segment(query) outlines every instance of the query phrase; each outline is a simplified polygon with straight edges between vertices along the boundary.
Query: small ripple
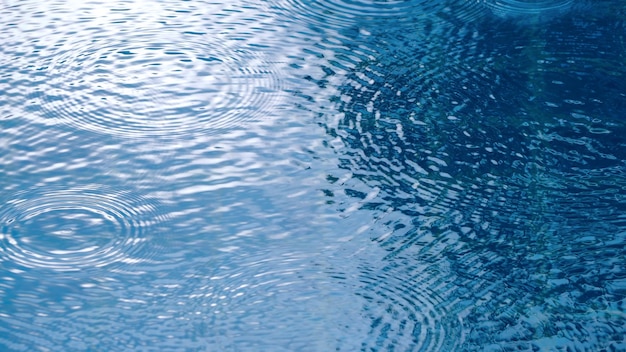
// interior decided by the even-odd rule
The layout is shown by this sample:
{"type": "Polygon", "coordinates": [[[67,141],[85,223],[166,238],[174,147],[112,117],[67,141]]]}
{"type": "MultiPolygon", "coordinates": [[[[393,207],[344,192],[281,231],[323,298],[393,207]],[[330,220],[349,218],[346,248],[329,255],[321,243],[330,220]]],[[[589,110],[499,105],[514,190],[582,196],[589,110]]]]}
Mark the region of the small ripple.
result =
{"type": "MultiPolygon", "coordinates": [[[[422,228],[452,220],[447,226],[466,225],[480,229],[494,213],[503,226],[535,222],[536,213],[547,215],[572,205],[564,190],[581,177],[569,170],[616,167],[622,157],[612,144],[620,138],[607,136],[621,132],[623,126],[616,113],[623,104],[621,72],[614,48],[622,48],[622,40],[598,25],[600,20],[577,17],[550,24],[550,30],[524,31],[508,23],[500,23],[496,26],[454,27],[429,37],[426,43],[411,43],[407,34],[395,32],[371,37],[371,58],[358,64],[347,74],[337,99],[341,117],[327,126],[329,134],[339,136],[345,146],[341,168],[350,170],[355,177],[380,190],[376,207],[398,209],[415,218],[423,216],[417,223],[422,228]],[[592,58],[598,56],[606,59],[601,62],[592,58]]],[[[621,21],[612,25],[621,27],[621,21]]]]}
{"type": "Polygon", "coordinates": [[[11,262],[23,267],[34,268],[46,268],[59,271],[73,271],[87,268],[107,266],[116,263],[132,264],[146,261],[152,253],[146,251],[151,229],[164,220],[157,214],[155,204],[126,192],[115,191],[98,186],[86,186],[66,189],[57,187],[48,187],[20,192],[3,201],[4,207],[0,213],[1,234],[0,247],[2,261],[11,262]]]}
{"type": "Polygon", "coordinates": [[[205,35],[189,34],[172,38],[149,31],[119,39],[113,37],[97,38],[68,45],[62,53],[56,55],[48,70],[49,74],[48,86],[42,98],[42,107],[47,119],[53,119],[80,129],[126,137],[173,137],[196,132],[215,133],[240,126],[248,122],[267,117],[276,105],[281,83],[270,59],[255,50],[227,46],[214,39],[212,45],[205,44],[210,40],[205,35]]]}
{"type": "Polygon", "coordinates": [[[485,0],[485,5],[495,14],[501,17],[513,17],[527,15],[533,15],[551,12],[564,12],[573,4],[574,0],[485,0]]]}
{"type": "Polygon", "coordinates": [[[279,0],[276,6],[287,8],[293,15],[306,16],[312,21],[322,23],[327,21],[334,24],[347,23],[374,18],[399,18],[405,16],[409,13],[427,9],[433,6],[432,1],[416,0],[407,1],[403,0],[382,1],[370,0],[341,0],[319,1],[285,0],[284,3],[279,0]]]}
{"type": "Polygon", "coordinates": [[[357,314],[359,308],[355,303],[351,292],[345,293],[324,271],[324,266],[317,264],[311,253],[302,253],[272,249],[266,250],[259,249],[258,253],[240,253],[236,258],[208,267],[204,264],[185,274],[185,285],[157,285],[160,296],[169,296],[173,303],[162,303],[170,308],[166,317],[178,321],[200,321],[203,326],[202,335],[208,335],[207,344],[225,350],[338,350],[338,345],[352,344],[348,350],[354,350],[354,342],[345,331],[350,324],[356,324],[348,318],[357,314]],[[181,299],[185,300],[185,306],[180,305],[181,299]],[[215,330],[225,334],[214,334],[215,330]]]}
{"type": "MultiPolygon", "coordinates": [[[[406,213],[437,216],[458,208],[460,204],[469,207],[489,198],[499,177],[488,174],[501,155],[511,155],[518,145],[511,145],[507,139],[516,135],[497,126],[508,122],[496,117],[520,98],[520,75],[503,75],[498,62],[491,54],[492,47],[484,42],[480,32],[467,28],[448,26],[446,30],[434,33],[427,44],[413,43],[406,33],[393,33],[387,36],[379,35],[371,46],[378,48],[371,59],[357,64],[340,88],[339,108],[343,113],[343,119],[329,126],[329,133],[337,133],[346,145],[345,153],[350,155],[340,167],[351,170],[356,177],[381,190],[378,200],[396,209],[406,209],[406,213]],[[482,124],[475,126],[473,115],[480,115],[482,124]]],[[[515,153],[512,159],[523,158],[523,153],[515,153]]],[[[503,48],[505,53],[513,52],[514,48],[503,48]]]]}
{"type": "Polygon", "coordinates": [[[433,18],[433,14],[439,14],[445,17],[452,15],[457,18],[473,18],[477,15],[476,10],[481,7],[469,1],[444,2],[421,0],[393,0],[389,1],[373,0],[338,0],[324,1],[316,0],[312,1],[292,0],[272,0],[270,5],[274,10],[278,10],[284,18],[292,18],[322,29],[331,29],[344,28],[351,25],[357,25],[362,26],[372,22],[383,21],[394,21],[404,23],[414,23],[418,21],[429,21],[433,18]]]}
{"type": "Polygon", "coordinates": [[[361,346],[361,350],[392,350],[396,348],[409,351],[455,351],[463,342],[462,324],[455,311],[455,299],[448,295],[450,288],[441,272],[434,271],[426,266],[420,267],[412,260],[412,265],[407,261],[403,263],[393,262],[381,269],[371,268],[371,264],[361,265],[357,294],[367,301],[364,311],[371,321],[368,338],[361,346]]]}

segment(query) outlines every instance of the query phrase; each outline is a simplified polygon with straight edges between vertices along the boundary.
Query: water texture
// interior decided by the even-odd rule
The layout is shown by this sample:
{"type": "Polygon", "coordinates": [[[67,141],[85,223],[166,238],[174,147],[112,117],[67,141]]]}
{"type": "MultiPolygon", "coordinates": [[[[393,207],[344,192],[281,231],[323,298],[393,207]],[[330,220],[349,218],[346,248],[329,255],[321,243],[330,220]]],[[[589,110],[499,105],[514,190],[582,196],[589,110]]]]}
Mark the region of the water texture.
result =
{"type": "Polygon", "coordinates": [[[621,1],[543,0],[420,1],[334,0],[206,1],[4,1],[0,14],[0,351],[136,350],[217,351],[626,351],[626,154],[626,66],[626,8],[621,1]]]}

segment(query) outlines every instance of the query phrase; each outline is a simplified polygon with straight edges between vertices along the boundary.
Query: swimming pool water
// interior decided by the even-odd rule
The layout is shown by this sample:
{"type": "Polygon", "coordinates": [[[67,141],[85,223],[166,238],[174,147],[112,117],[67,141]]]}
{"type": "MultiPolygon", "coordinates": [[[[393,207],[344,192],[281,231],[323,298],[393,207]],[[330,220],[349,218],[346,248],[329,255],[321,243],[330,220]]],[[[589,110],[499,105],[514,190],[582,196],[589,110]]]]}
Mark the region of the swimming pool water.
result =
{"type": "Polygon", "coordinates": [[[547,0],[401,0],[135,1],[27,1],[4,1],[0,11],[0,350],[13,351],[168,351],[626,351],[626,78],[626,7],[621,1],[547,0]]]}

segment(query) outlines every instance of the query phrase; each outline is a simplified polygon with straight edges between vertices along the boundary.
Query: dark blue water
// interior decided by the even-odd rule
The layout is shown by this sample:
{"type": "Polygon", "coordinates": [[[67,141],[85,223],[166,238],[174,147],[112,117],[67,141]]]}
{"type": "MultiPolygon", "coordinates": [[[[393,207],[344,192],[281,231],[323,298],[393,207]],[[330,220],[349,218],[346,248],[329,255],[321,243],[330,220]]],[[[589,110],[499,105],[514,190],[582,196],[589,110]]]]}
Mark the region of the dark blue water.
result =
{"type": "Polygon", "coordinates": [[[626,3],[616,0],[428,0],[287,0],[214,2],[137,0],[133,1],[4,1],[0,12],[0,351],[27,351],[626,351],[626,3]]]}

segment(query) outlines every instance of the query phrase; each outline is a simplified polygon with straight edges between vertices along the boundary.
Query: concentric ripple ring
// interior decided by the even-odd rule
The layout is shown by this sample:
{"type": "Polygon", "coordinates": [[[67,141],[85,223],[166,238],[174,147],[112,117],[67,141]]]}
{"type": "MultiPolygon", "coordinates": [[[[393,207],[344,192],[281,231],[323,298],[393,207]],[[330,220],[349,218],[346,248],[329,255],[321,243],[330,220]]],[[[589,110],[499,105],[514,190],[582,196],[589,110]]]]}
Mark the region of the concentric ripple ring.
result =
{"type": "Polygon", "coordinates": [[[513,17],[525,15],[539,15],[545,13],[559,13],[569,8],[572,4],[574,0],[486,0],[485,3],[487,7],[491,9],[493,13],[501,17],[513,17]]]}
{"type": "Polygon", "coordinates": [[[79,129],[129,138],[177,137],[194,133],[218,133],[270,116],[280,98],[280,82],[272,63],[261,51],[251,47],[229,45],[227,41],[202,33],[164,33],[150,30],[135,34],[126,34],[120,38],[98,37],[73,43],[58,43],[59,50],[48,68],[48,86],[42,94],[42,109],[46,120],[58,121],[79,129]]]}
{"type": "Polygon", "coordinates": [[[2,202],[4,205],[0,214],[0,260],[31,268],[45,268],[61,271],[71,271],[94,267],[102,267],[115,263],[133,264],[144,261],[146,252],[142,249],[149,239],[149,230],[164,220],[156,212],[155,204],[126,192],[115,191],[98,186],[85,186],[70,188],[53,188],[47,187],[21,192],[2,202]]]}
{"type": "Polygon", "coordinates": [[[321,28],[341,28],[347,25],[369,21],[384,20],[388,19],[396,21],[409,22],[430,12],[444,8],[437,2],[425,0],[394,0],[388,1],[366,0],[332,0],[328,1],[318,0],[311,1],[295,0],[272,0],[272,8],[277,8],[288,16],[321,28]]]}
{"type": "Polygon", "coordinates": [[[408,270],[413,271],[408,278],[403,276],[409,273],[404,269],[400,272],[395,272],[401,267],[394,264],[381,271],[365,267],[361,267],[360,286],[357,294],[367,300],[364,310],[372,321],[368,335],[370,338],[362,344],[362,350],[393,350],[398,347],[402,350],[413,351],[452,351],[462,344],[464,337],[462,323],[455,313],[456,300],[443,293],[451,289],[443,277],[422,272],[425,268],[409,267],[408,270]]]}

